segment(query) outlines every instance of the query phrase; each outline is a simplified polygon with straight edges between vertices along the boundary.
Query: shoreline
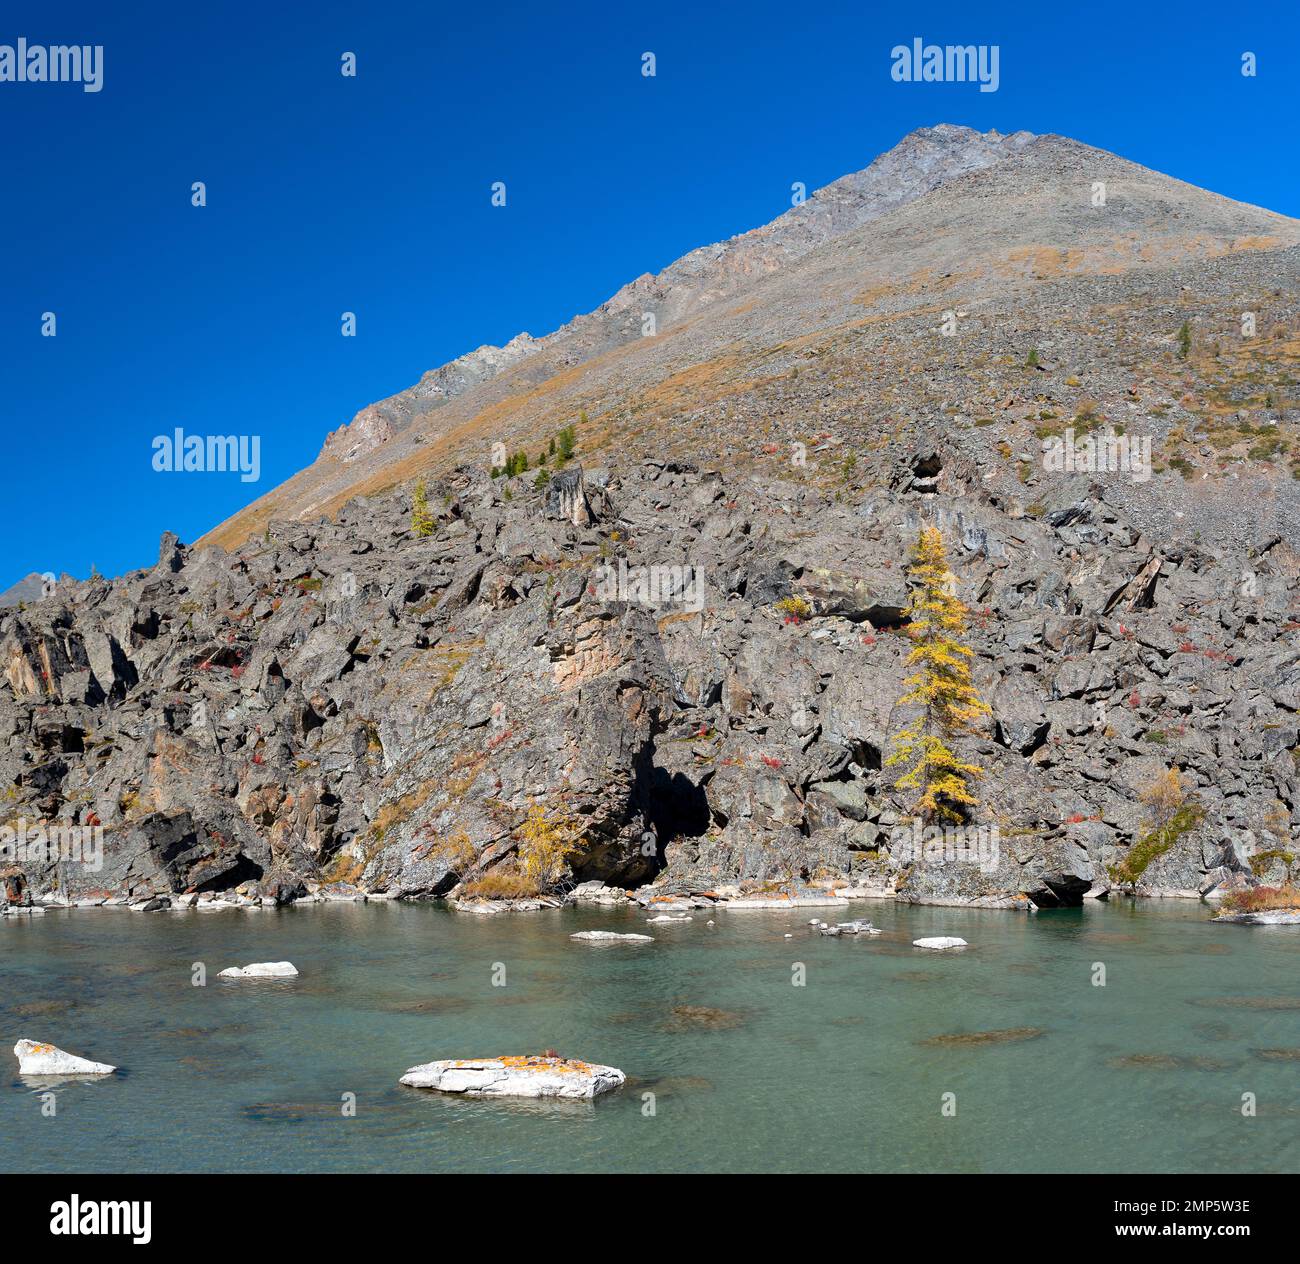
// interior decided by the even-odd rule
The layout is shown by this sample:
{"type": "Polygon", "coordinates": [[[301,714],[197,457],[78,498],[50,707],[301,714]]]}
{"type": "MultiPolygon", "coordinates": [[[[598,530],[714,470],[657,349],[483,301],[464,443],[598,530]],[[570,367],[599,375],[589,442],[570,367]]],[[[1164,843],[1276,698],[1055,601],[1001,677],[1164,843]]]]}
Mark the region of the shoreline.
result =
{"type": "Polygon", "coordinates": [[[1034,914],[1109,902],[1112,896],[1135,907],[1151,902],[1199,903],[1216,912],[1208,921],[1224,924],[1294,924],[1288,919],[1268,923],[1255,920],[1255,915],[1223,912],[1219,902],[1194,891],[1168,890],[1129,893],[1110,890],[1101,895],[1085,897],[1078,906],[1041,909],[1026,898],[973,900],[915,900],[881,888],[839,887],[823,891],[809,890],[796,895],[699,893],[676,895],[639,895],[622,889],[586,884],[562,895],[512,900],[460,901],[453,896],[410,896],[357,890],[322,889],[287,900],[238,893],[64,898],[46,895],[25,904],[8,904],[0,908],[2,918],[41,917],[48,912],[111,909],[132,912],[191,912],[258,911],[329,905],[386,904],[440,904],[455,912],[475,917],[491,917],[576,907],[620,909],[670,920],[690,920],[689,914],[722,910],[771,912],[842,909],[856,903],[881,902],[917,907],[1034,914]]]}

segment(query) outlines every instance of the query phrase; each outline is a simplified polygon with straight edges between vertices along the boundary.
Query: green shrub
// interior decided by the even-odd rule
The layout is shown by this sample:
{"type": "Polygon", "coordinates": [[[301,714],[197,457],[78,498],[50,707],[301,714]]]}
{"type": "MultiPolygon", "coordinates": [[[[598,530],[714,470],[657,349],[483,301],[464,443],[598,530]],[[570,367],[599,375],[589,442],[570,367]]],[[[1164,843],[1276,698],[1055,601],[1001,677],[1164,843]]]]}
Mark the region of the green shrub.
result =
{"type": "Polygon", "coordinates": [[[1130,848],[1123,861],[1109,870],[1113,879],[1127,885],[1135,884],[1153,861],[1170,850],[1182,836],[1196,828],[1204,818],[1204,809],[1196,802],[1188,802],[1178,809],[1165,823],[1154,828],[1140,837],[1130,848]]]}

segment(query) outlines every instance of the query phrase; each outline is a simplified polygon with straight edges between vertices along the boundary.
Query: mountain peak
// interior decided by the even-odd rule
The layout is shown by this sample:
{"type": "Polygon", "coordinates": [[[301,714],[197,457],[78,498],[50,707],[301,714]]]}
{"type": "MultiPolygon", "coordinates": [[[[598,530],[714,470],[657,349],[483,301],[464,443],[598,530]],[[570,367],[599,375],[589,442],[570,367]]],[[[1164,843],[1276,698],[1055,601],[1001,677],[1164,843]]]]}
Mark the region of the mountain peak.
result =
{"type": "MultiPolygon", "coordinates": [[[[1300,241],[1298,222],[1206,192],[1080,142],[1053,134],[982,132],[964,125],[942,122],[915,129],[869,164],[816,190],[766,224],[691,251],[662,270],[631,279],[600,306],[540,338],[523,332],[502,346],[485,345],[425,374],[410,388],[362,410],[328,438],[316,463],[199,541],[230,546],[264,530],[268,519],[332,513],[352,494],[375,494],[409,477],[466,460],[484,460],[497,442],[515,451],[587,412],[608,437],[644,409],[691,411],[701,398],[682,375],[730,357],[745,361],[760,382],[771,357],[869,319],[893,321],[970,301],[1016,312],[1024,290],[1064,277],[1117,277],[1133,271],[1189,266],[1240,251],[1276,251],[1300,241]],[[1099,183],[1109,198],[1102,208],[1093,202],[1099,183]]],[[[917,330],[908,329],[901,345],[915,345],[917,330]]]]}

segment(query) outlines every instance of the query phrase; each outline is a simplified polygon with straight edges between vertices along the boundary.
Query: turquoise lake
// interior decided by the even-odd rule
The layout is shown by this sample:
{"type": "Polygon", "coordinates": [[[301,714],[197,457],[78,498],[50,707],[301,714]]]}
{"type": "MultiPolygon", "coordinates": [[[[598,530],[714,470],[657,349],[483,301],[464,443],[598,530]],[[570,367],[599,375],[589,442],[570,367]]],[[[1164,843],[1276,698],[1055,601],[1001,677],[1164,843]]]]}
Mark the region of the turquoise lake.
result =
{"type": "Polygon", "coordinates": [[[1298,1172],[1300,1159],[1300,931],[1210,924],[1205,906],[1180,902],[1120,903],[1032,915],[864,902],[845,909],[697,913],[689,924],[646,926],[643,913],[574,908],[480,919],[431,904],[319,905],[279,910],[135,914],[120,910],[59,911],[0,923],[0,1169],[6,1172],[305,1171],[607,1171],[1298,1172]],[[592,1103],[519,1103],[453,1098],[398,1086],[405,1069],[432,1059],[547,1050],[623,1068],[628,1086],[592,1103]],[[118,1076],[54,1088],[57,1114],[42,1116],[42,1087],[21,1081],[11,1046],[25,1036],[121,1067],[118,1076]],[[225,966],[290,959],[302,973],[296,980],[228,981],[214,977],[225,966]],[[831,922],[866,916],[885,936],[824,939],[807,926],[814,910],[831,922]],[[604,945],[569,941],[582,928],[654,933],[656,943],[604,945]],[[923,935],[960,935],[972,946],[961,953],[922,952],[909,942],[923,935]],[[954,1041],[945,1037],[1011,1030],[1019,1038],[954,1041]],[[206,963],[207,986],[192,986],[192,963],[206,963]],[[1105,965],[1106,986],[1093,986],[1095,962],[1105,965]],[[346,1093],[356,1094],[355,1117],[342,1114],[346,1093]],[[943,1115],[944,1094],[955,1094],[956,1116],[943,1115]],[[1246,1093],[1255,1095],[1256,1115],[1242,1115],[1246,1093]]]}

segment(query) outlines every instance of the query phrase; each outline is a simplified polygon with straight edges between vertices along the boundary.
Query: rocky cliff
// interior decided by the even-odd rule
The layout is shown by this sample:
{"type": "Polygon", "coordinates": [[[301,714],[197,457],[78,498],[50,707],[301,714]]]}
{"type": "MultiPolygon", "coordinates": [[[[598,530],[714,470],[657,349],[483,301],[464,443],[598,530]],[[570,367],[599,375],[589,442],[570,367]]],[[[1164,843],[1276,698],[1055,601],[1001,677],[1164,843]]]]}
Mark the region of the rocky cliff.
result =
{"type": "Polygon", "coordinates": [[[7,871],[10,896],[250,891],[281,899],[317,887],[412,896],[446,895],[513,867],[533,809],[576,846],[569,878],[677,892],[854,882],[919,900],[1050,906],[1126,888],[1192,894],[1285,878],[1300,814],[1300,553],[1297,542],[1300,227],[1062,139],[931,128],[762,229],[689,256],[549,337],[473,353],[333,435],[315,465],[191,549],[165,535],[157,566],[119,579],[57,584],[54,594],[0,615],[0,776],[7,824],[65,821],[103,830],[103,868],[24,855],[7,871]],[[909,842],[909,802],[884,759],[903,721],[908,552],[923,522],[943,530],[958,593],[970,608],[975,682],[992,713],[961,752],[986,770],[971,827],[994,839],[976,865],[909,842]],[[1153,846],[1148,790],[1172,767],[1195,805],[1153,846]],[[1051,457],[1084,436],[1150,455],[1115,469],[1051,457]],[[493,443],[548,467],[496,478],[488,470],[493,443]],[[557,429],[577,423],[577,454],[566,463],[547,451],[557,429]],[[431,521],[422,533],[411,498],[423,481],[431,521]],[[641,337],[645,306],[659,312],[655,337],[641,337]]]}

